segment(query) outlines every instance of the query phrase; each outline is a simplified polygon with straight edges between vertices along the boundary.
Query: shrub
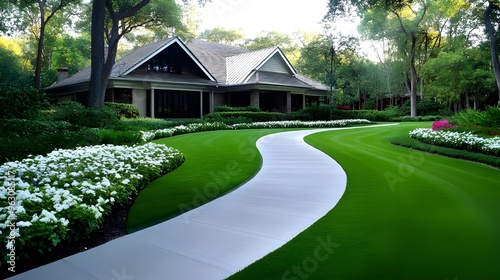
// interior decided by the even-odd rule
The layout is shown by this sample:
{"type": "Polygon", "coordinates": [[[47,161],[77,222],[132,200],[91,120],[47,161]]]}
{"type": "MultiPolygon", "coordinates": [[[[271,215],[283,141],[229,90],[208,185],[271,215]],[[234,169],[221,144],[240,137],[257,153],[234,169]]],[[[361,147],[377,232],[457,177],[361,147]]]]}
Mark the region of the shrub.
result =
{"type": "Polygon", "coordinates": [[[500,108],[496,107],[487,107],[485,111],[467,110],[461,111],[453,116],[450,120],[451,123],[460,126],[461,129],[469,131],[474,131],[480,134],[495,135],[500,134],[500,108]]]}
{"type": "Polygon", "coordinates": [[[119,131],[107,129],[101,129],[95,132],[98,139],[101,144],[126,145],[133,145],[141,142],[141,133],[137,131],[119,131]]]}
{"type": "Polygon", "coordinates": [[[71,102],[58,107],[54,115],[54,120],[59,121],[65,121],[70,123],[74,125],[87,127],[94,128],[105,128],[116,122],[118,119],[116,112],[112,109],[108,107],[103,107],[102,109],[86,108],[82,105],[78,103],[76,104],[71,102]]]}
{"type": "MultiPolygon", "coordinates": [[[[19,162],[9,162],[0,166],[0,197],[7,197],[7,184],[15,181],[17,194],[14,215],[10,215],[9,204],[6,199],[0,200],[0,224],[4,228],[14,222],[20,229],[16,238],[15,246],[23,259],[35,256],[39,257],[56,246],[63,240],[77,240],[83,236],[87,236],[99,227],[100,222],[110,211],[113,204],[126,204],[131,194],[140,190],[144,185],[178,167],[183,163],[184,157],[180,152],[164,145],[150,143],[131,147],[107,145],[92,146],[70,150],[57,150],[45,156],[30,157],[19,162]]],[[[2,255],[6,256],[8,248],[14,244],[7,237],[10,231],[2,229],[0,237],[3,241],[2,255]]]]}
{"type": "Polygon", "coordinates": [[[443,119],[443,116],[418,116],[416,117],[404,116],[402,117],[395,117],[391,118],[391,121],[396,122],[420,122],[437,121],[443,119]]]}
{"type": "Polygon", "coordinates": [[[139,117],[139,112],[137,108],[132,104],[122,103],[106,102],[105,105],[106,106],[114,110],[119,118],[123,118],[134,119],[139,117]]]}
{"type": "Polygon", "coordinates": [[[48,121],[15,119],[7,119],[0,122],[0,152],[1,156],[0,161],[1,162],[25,159],[29,154],[45,154],[50,152],[57,148],[73,148],[82,145],[98,144],[98,141],[95,130],[83,127],[78,127],[63,121],[48,121]]]}
{"type": "Polygon", "coordinates": [[[350,110],[352,111],[344,110],[334,110],[334,113],[333,118],[336,119],[366,119],[372,121],[391,121],[391,115],[384,111],[368,110],[350,110]]]}
{"type": "Polygon", "coordinates": [[[391,117],[399,117],[407,115],[409,113],[407,113],[405,108],[398,106],[390,106],[384,110],[387,115],[391,117]]]}
{"type": "Polygon", "coordinates": [[[417,106],[417,110],[418,114],[423,116],[430,115],[439,115],[443,113],[446,109],[446,105],[444,102],[443,104],[429,99],[424,99],[426,100],[422,100],[418,101],[417,106]]]}
{"type": "Polygon", "coordinates": [[[7,90],[0,91],[0,118],[11,118],[32,119],[37,117],[39,110],[47,104],[45,99],[45,95],[37,90],[31,87],[25,87],[21,88],[15,88],[7,90]]]}
{"type": "Polygon", "coordinates": [[[290,115],[292,119],[306,121],[312,121],[329,120],[330,118],[330,108],[327,104],[324,104],[320,105],[307,107],[301,110],[291,113],[290,115]]]}
{"type": "Polygon", "coordinates": [[[448,130],[454,127],[452,124],[451,124],[446,120],[439,120],[441,121],[437,121],[432,124],[432,130],[448,130]]]}
{"type": "Polygon", "coordinates": [[[243,112],[219,112],[211,113],[205,116],[205,119],[211,121],[223,122],[227,124],[230,123],[234,123],[237,119],[239,123],[240,122],[249,122],[247,120],[254,122],[279,121],[287,119],[287,115],[282,113],[268,112],[251,112],[245,111],[243,112]]]}
{"type": "Polygon", "coordinates": [[[262,112],[262,111],[259,107],[255,106],[237,107],[232,107],[225,105],[222,105],[215,107],[214,112],[262,112]]]}

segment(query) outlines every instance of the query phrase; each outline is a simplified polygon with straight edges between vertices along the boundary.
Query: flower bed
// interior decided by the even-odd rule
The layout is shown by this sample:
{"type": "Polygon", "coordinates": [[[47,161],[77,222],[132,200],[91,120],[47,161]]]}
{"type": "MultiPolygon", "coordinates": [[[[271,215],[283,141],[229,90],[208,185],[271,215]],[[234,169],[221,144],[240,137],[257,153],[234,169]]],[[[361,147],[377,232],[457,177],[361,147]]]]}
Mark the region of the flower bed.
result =
{"type": "MultiPolygon", "coordinates": [[[[0,237],[7,243],[6,248],[10,249],[15,245],[18,254],[27,257],[35,251],[42,253],[50,250],[63,240],[75,240],[90,233],[98,228],[105,215],[110,212],[112,205],[116,203],[125,204],[131,194],[154,179],[181,165],[184,159],[180,152],[164,145],[149,143],[144,145],[134,146],[121,146],[105,145],[84,147],[71,150],[56,150],[45,156],[31,157],[19,162],[8,162],[0,166],[0,181],[2,185],[0,189],[0,237]],[[7,239],[10,234],[16,237],[7,239]]],[[[3,257],[7,254],[4,250],[3,257]]]]}
{"type": "Polygon", "coordinates": [[[372,122],[364,119],[345,119],[347,120],[323,121],[312,121],[308,122],[300,121],[287,121],[265,122],[260,122],[248,123],[236,124],[229,127],[232,129],[245,129],[268,128],[325,128],[344,127],[349,125],[362,124],[368,124],[372,122]]]}
{"type": "Polygon", "coordinates": [[[484,138],[469,132],[455,132],[443,130],[433,130],[429,128],[419,128],[410,132],[410,137],[426,143],[431,144],[453,148],[470,150],[487,154],[498,156],[500,156],[500,137],[484,138]]]}
{"type": "Polygon", "coordinates": [[[175,135],[196,132],[214,130],[239,129],[251,129],[274,128],[316,128],[341,127],[358,124],[370,124],[371,122],[365,119],[350,119],[346,120],[324,121],[313,121],[309,122],[299,121],[283,121],[263,122],[245,123],[229,125],[220,122],[208,123],[198,123],[186,125],[183,125],[171,128],[145,132],[141,130],[141,140],[146,142],[152,140],[162,138],[170,137],[175,135]]]}

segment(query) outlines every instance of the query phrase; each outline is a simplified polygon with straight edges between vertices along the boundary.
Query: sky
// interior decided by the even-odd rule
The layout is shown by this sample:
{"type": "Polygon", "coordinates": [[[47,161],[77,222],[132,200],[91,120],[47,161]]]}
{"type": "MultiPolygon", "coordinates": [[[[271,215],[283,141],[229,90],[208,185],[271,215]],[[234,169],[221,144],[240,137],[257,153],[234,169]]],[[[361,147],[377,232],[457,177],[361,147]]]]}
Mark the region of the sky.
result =
{"type": "Polygon", "coordinates": [[[322,29],[320,22],[326,13],[328,0],[310,0],[306,1],[294,0],[212,0],[212,2],[200,9],[202,20],[200,31],[208,29],[212,29],[219,26],[229,29],[241,29],[246,37],[253,38],[263,31],[279,31],[285,33],[292,33],[298,31],[311,31],[320,33],[322,29]]]}
{"type": "MultiPolygon", "coordinates": [[[[323,27],[321,21],[327,12],[328,0],[251,0],[212,0],[210,3],[199,9],[201,20],[200,32],[217,27],[223,27],[227,29],[241,29],[246,38],[254,38],[264,31],[277,31],[289,34],[299,31],[305,31],[319,33],[323,33],[323,27]]],[[[353,35],[359,37],[357,30],[357,23],[350,22],[336,23],[336,31],[348,35],[353,35]]],[[[377,61],[376,53],[369,42],[361,42],[359,52],[369,59],[377,61]]]]}

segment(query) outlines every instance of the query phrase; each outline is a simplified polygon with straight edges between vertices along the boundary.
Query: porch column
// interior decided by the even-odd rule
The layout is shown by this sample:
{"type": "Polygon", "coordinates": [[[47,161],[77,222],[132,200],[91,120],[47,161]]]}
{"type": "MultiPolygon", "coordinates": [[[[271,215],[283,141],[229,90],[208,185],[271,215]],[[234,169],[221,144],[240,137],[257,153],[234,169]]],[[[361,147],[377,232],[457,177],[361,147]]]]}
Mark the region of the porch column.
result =
{"type": "Polygon", "coordinates": [[[286,113],[291,113],[292,111],[292,103],[291,92],[286,92],[286,113]]]}
{"type": "Polygon", "coordinates": [[[260,94],[259,90],[252,90],[250,93],[250,104],[251,106],[255,106],[260,108],[260,94]]]}
{"type": "Polygon", "coordinates": [[[150,106],[151,112],[151,118],[155,118],[155,98],[154,100],[155,94],[155,89],[153,88],[152,87],[150,92],[151,96],[151,98],[150,96],[151,102],[150,106]]]}
{"type": "Polygon", "coordinates": [[[214,111],[214,106],[215,108],[214,104],[215,100],[214,99],[214,91],[212,90],[209,95],[209,99],[210,105],[209,103],[210,112],[208,113],[213,113],[214,111]]]}
{"type": "Polygon", "coordinates": [[[203,103],[203,91],[200,91],[200,119],[203,118],[203,106],[204,108],[203,103]]]}
{"type": "Polygon", "coordinates": [[[306,107],[306,95],[304,94],[302,95],[303,99],[303,103],[302,101],[303,108],[301,109],[305,109],[306,107]]]}

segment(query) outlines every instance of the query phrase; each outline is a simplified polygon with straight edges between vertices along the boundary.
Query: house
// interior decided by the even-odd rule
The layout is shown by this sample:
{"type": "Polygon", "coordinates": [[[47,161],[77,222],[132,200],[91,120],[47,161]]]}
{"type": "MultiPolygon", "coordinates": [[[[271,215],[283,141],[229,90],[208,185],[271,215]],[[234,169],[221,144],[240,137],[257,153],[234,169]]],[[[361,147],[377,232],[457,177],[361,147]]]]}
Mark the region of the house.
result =
{"type": "MultiPolygon", "coordinates": [[[[302,109],[306,106],[317,103],[326,98],[328,88],[320,83],[297,73],[278,46],[255,51],[250,51],[244,48],[197,40],[185,44],[179,38],[175,37],[140,47],[117,61],[114,66],[108,84],[105,100],[111,102],[133,103],[138,109],[141,117],[174,118],[198,118],[213,111],[217,105],[240,106],[254,105],[264,110],[286,113],[302,109]]],[[[90,67],[62,80],[47,89],[47,93],[60,100],[73,100],[85,103],[89,86],[90,67]]],[[[67,69],[61,69],[60,76],[65,76],[67,69]]]]}

